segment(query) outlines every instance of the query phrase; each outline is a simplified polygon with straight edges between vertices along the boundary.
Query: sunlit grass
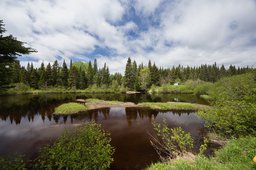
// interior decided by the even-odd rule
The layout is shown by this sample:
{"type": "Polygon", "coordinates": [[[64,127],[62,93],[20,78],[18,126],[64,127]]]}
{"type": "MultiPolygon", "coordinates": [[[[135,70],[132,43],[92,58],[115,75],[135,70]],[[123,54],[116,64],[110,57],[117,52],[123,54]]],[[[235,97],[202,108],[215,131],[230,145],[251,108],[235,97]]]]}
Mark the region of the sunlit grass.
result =
{"type": "Polygon", "coordinates": [[[87,110],[87,107],[84,105],[76,103],[70,102],[71,103],[66,103],[59,106],[55,108],[54,114],[58,114],[62,115],[69,114],[75,114],[81,111],[83,111],[87,110]]]}
{"type": "Polygon", "coordinates": [[[139,103],[138,106],[148,107],[152,109],[163,110],[196,110],[194,111],[201,110],[205,110],[210,108],[209,106],[203,105],[192,103],[176,102],[168,102],[164,103],[158,102],[146,102],[142,103],[139,103]]]}

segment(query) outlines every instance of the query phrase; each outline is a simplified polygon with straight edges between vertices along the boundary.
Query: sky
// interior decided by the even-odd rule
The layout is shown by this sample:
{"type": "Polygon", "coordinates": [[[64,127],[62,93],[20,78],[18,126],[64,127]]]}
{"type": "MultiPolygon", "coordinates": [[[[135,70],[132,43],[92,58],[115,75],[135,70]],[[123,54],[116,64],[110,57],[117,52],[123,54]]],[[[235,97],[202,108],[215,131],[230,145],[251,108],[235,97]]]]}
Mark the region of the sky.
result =
{"type": "Polygon", "coordinates": [[[218,64],[256,67],[256,0],[0,0],[0,17],[4,22],[7,30],[6,34],[12,34],[20,40],[26,42],[30,46],[36,49],[39,52],[19,57],[21,64],[25,65],[29,62],[33,62],[34,66],[39,66],[41,62],[47,63],[56,60],[61,61],[88,61],[96,59],[101,67],[106,62],[111,72],[123,72],[128,57],[130,57],[138,63],[142,63],[147,64],[149,60],[164,68],[171,67],[174,65],[184,65],[197,66],[203,64],[213,64],[215,61],[218,64]]]}

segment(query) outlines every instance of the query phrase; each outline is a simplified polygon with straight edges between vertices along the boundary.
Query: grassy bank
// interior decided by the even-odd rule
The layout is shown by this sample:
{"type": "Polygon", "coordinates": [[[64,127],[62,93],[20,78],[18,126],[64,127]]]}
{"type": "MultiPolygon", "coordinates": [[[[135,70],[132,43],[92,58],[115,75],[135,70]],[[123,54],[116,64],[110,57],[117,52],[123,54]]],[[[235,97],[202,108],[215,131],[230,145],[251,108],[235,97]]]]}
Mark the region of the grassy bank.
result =
{"type": "Polygon", "coordinates": [[[214,157],[208,158],[204,156],[200,155],[191,158],[180,157],[165,163],[157,163],[150,166],[147,170],[194,170],[198,169],[203,170],[217,170],[221,169],[225,170],[234,169],[232,170],[251,169],[256,169],[256,164],[252,160],[256,153],[256,137],[244,137],[246,138],[233,139],[228,142],[224,147],[216,152],[214,157]]]}
{"type": "Polygon", "coordinates": [[[50,87],[43,89],[34,89],[22,83],[18,83],[16,84],[10,85],[10,87],[9,88],[0,90],[0,95],[6,95],[25,94],[34,94],[53,93],[125,93],[127,89],[123,88],[119,87],[119,88],[106,87],[102,88],[98,87],[91,87],[84,89],[74,89],[59,87],[50,87]]]}
{"type": "Polygon", "coordinates": [[[201,110],[206,110],[210,108],[209,106],[198,104],[192,103],[176,102],[168,102],[164,103],[160,102],[146,102],[142,103],[139,103],[138,106],[143,107],[147,107],[152,109],[161,110],[184,110],[184,111],[188,110],[192,110],[196,111],[201,110]]]}
{"type": "Polygon", "coordinates": [[[87,107],[86,106],[81,104],[75,103],[69,102],[71,103],[66,103],[59,106],[55,108],[54,114],[57,115],[64,115],[75,114],[82,111],[86,111],[87,109],[87,107]]]}

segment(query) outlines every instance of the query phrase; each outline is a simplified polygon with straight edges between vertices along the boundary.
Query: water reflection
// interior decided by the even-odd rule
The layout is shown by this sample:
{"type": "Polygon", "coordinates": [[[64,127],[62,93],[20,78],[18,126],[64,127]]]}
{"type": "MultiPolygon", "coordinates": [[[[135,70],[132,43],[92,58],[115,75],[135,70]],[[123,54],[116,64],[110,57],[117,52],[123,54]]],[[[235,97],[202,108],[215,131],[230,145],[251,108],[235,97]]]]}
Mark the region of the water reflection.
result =
{"type": "Polygon", "coordinates": [[[81,113],[79,115],[65,116],[55,116],[52,114],[56,106],[65,102],[74,100],[78,96],[74,95],[59,95],[55,96],[34,96],[20,97],[21,101],[14,97],[11,97],[14,101],[8,98],[4,102],[0,96],[0,156],[5,156],[9,154],[18,153],[24,154],[29,158],[34,158],[42,146],[57,139],[62,132],[66,129],[78,126],[88,121],[94,120],[103,125],[101,126],[111,134],[112,144],[115,147],[114,162],[111,166],[111,169],[141,169],[158,160],[157,155],[151,145],[150,145],[148,133],[153,133],[152,125],[151,123],[153,119],[158,122],[162,122],[165,118],[169,127],[176,127],[180,126],[185,130],[191,133],[195,144],[195,151],[200,146],[204,132],[204,122],[196,116],[196,114],[192,112],[181,112],[177,111],[173,112],[161,112],[154,110],[138,108],[124,108],[120,107],[99,109],[81,113]]]}

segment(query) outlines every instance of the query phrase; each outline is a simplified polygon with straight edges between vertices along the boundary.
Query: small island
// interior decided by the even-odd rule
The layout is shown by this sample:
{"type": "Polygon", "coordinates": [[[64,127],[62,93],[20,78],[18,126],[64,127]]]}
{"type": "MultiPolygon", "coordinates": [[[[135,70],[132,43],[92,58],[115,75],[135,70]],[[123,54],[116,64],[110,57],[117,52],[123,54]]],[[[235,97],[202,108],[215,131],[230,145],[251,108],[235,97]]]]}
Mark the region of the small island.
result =
{"type": "Polygon", "coordinates": [[[57,115],[67,115],[76,114],[80,112],[88,110],[86,109],[88,108],[84,105],[78,103],[72,102],[68,103],[65,103],[55,108],[54,114],[57,115]]]}
{"type": "MultiPolygon", "coordinates": [[[[128,107],[147,108],[155,110],[166,111],[176,110],[189,111],[194,111],[205,110],[210,108],[210,106],[193,103],[179,102],[144,102],[136,104],[131,102],[110,101],[101,100],[99,99],[92,98],[90,99],[86,99],[84,103],[85,104],[75,103],[76,102],[65,103],[55,108],[55,110],[54,114],[57,115],[67,115],[76,114],[83,111],[98,109],[112,107],[123,107],[127,108],[128,107]]],[[[77,100],[76,99],[77,102],[83,99],[77,100]]]]}

